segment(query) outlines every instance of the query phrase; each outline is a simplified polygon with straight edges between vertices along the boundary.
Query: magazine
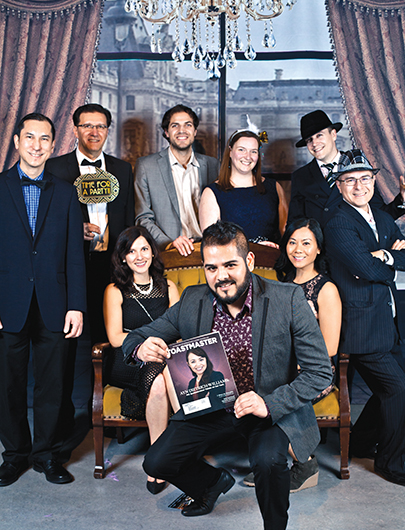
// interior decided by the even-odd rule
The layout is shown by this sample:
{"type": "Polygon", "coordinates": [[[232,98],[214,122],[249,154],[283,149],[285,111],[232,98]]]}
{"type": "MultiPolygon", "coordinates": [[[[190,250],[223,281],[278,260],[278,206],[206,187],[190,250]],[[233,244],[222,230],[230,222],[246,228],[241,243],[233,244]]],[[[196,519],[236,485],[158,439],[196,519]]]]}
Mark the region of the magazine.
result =
{"type": "Polygon", "coordinates": [[[238,396],[238,392],[224,348],[220,334],[216,332],[211,333],[169,345],[170,358],[166,362],[178,402],[178,406],[182,408],[185,418],[198,416],[226,408],[232,408],[234,403],[238,396]]]}

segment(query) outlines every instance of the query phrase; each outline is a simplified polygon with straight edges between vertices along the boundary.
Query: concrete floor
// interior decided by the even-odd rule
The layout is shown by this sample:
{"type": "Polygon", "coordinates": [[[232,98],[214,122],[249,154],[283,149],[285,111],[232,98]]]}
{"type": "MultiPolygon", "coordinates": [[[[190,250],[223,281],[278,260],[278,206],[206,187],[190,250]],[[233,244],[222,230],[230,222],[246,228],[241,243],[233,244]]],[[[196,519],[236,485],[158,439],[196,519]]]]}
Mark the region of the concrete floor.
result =
{"type": "MultiPolygon", "coordinates": [[[[156,529],[173,530],[183,529],[198,530],[230,530],[241,529],[258,530],[263,527],[253,488],[244,487],[242,480],[248,470],[245,447],[239,444],[220,448],[207,457],[213,464],[223,466],[231,472],[236,479],[236,484],[226,495],[219,498],[215,510],[207,516],[190,519],[183,518],[179,511],[167,507],[180,493],[173,485],[154,497],[145,488],[146,477],[141,466],[148,443],[146,430],[139,430],[122,446],[115,440],[106,439],[106,460],[111,463],[105,480],[93,479],[94,456],[91,430],[86,433],[86,414],[82,408],[77,414],[78,436],[86,435],[74,452],[67,467],[76,479],[72,484],[54,485],[47,482],[44,476],[30,469],[13,485],[0,489],[0,530],[34,530],[38,529],[67,530],[152,530],[156,529]]],[[[319,486],[290,495],[289,530],[366,530],[382,529],[403,530],[405,518],[404,488],[387,482],[373,473],[373,461],[365,459],[352,459],[350,467],[351,477],[345,481],[339,480],[338,435],[331,431],[328,435],[327,443],[318,447],[316,453],[320,466],[319,486]]],[[[355,416],[362,407],[355,405],[353,411],[355,416]]]]}
{"type": "MultiPolygon", "coordinates": [[[[215,465],[220,465],[231,471],[237,483],[225,496],[221,495],[213,512],[207,516],[188,519],[182,517],[180,511],[167,507],[181,492],[171,485],[159,495],[153,496],[145,489],[146,477],[141,467],[144,455],[148,447],[148,436],[146,430],[136,430],[125,444],[119,445],[115,439],[106,438],[105,459],[110,463],[107,477],[101,481],[93,478],[94,458],[92,432],[88,427],[87,405],[91,392],[91,362],[88,354],[90,346],[83,341],[77,355],[75,386],[73,396],[76,409],[76,432],[71,444],[75,448],[67,467],[76,479],[72,484],[54,485],[47,482],[43,474],[39,474],[30,469],[13,485],[0,489],[0,530],[174,530],[261,530],[262,521],[253,489],[244,486],[242,480],[249,470],[245,447],[239,443],[217,449],[208,459],[215,465]]],[[[339,444],[337,432],[329,431],[326,444],[317,447],[316,454],[320,467],[319,485],[291,495],[288,530],[405,530],[405,487],[391,484],[373,473],[373,461],[366,459],[352,459],[350,466],[351,478],[343,481],[338,478],[339,462],[339,444]]],[[[352,416],[354,421],[368,398],[369,390],[356,376],[353,383],[352,416]]],[[[30,374],[28,402],[31,407],[33,380],[30,374]]]]}

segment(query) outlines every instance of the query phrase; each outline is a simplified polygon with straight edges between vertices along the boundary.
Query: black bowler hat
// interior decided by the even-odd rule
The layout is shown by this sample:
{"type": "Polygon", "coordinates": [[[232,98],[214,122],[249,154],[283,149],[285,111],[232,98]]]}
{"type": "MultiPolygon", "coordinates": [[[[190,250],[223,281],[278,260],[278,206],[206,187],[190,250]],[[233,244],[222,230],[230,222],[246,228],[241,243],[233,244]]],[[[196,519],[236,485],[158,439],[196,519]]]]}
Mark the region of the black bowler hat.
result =
{"type": "Polygon", "coordinates": [[[303,116],[300,121],[300,126],[302,139],[296,143],[296,147],[302,147],[306,145],[306,139],[310,137],[324,129],[331,127],[338,132],[343,126],[343,124],[339,122],[333,124],[330,120],[326,113],[321,110],[317,110],[303,116]]]}

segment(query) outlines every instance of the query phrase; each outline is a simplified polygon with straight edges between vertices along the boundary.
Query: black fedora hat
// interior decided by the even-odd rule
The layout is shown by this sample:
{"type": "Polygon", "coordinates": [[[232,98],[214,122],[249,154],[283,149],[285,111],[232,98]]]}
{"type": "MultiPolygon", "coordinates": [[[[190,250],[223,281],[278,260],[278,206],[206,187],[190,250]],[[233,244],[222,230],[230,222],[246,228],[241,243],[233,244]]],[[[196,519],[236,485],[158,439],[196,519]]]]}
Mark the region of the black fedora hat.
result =
{"type": "Polygon", "coordinates": [[[321,110],[317,110],[303,116],[300,121],[300,126],[302,139],[296,143],[296,147],[302,147],[306,145],[306,139],[309,138],[320,131],[327,128],[331,127],[338,132],[343,126],[343,124],[339,122],[333,124],[326,113],[321,110]]]}

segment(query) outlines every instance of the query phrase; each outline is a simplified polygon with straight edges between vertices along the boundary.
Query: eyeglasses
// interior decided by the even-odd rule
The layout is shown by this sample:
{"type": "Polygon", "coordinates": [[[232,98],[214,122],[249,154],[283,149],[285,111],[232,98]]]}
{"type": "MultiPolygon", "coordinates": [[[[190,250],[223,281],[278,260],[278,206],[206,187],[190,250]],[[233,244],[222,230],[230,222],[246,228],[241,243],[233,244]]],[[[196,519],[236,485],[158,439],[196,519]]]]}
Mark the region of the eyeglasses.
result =
{"type": "Polygon", "coordinates": [[[95,125],[91,124],[80,124],[76,126],[79,127],[85,130],[85,131],[89,131],[95,128],[99,131],[103,131],[109,128],[106,126],[108,125],[100,124],[95,125]]]}
{"type": "Polygon", "coordinates": [[[365,176],[363,177],[357,178],[351,177],[343,180],[339,179],[337,180],[342,183],[346,185],[347,187],[351,187],[355,186],[357,182],[359,182],[363,185],[365,186],[370,185],[373,180],[374,180],[374,176],[365,176]]]}

